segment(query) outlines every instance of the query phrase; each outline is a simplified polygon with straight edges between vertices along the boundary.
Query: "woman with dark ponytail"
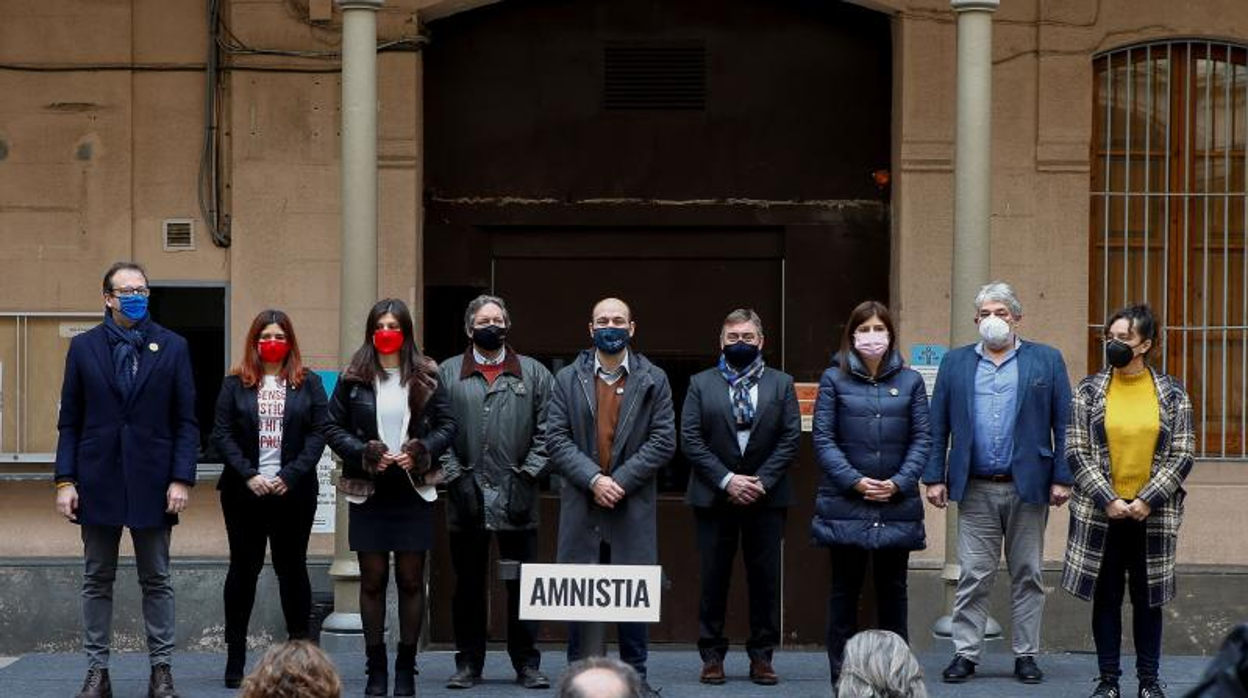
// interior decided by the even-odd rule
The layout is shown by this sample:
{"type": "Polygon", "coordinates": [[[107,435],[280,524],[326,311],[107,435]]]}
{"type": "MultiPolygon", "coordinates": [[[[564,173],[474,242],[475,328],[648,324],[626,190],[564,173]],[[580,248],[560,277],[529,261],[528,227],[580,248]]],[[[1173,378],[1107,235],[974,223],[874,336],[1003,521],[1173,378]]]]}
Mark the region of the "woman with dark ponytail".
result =
{"type": "Polygon", "coordinates": [[[340,377],[330,401],[326,438],[343,463],[339,491],[349,502],[349,545],[357,554],[360,570],[360,607],[366,645],[368,678],[365,695],[387,696],[388,678],[384,622],[390,555],[394,555],[400,629],[393,696],[415,696],[415,653],[424,613],[424,566],[427,552],[432,546],[434,485],[440,480],[439,457],[452,441],[455,431],[445,388],[437,380],[437,365],[416,347],[411,314],[402,300],[385,299],[374,305],[367,319],[364,342],[340,377]]]}

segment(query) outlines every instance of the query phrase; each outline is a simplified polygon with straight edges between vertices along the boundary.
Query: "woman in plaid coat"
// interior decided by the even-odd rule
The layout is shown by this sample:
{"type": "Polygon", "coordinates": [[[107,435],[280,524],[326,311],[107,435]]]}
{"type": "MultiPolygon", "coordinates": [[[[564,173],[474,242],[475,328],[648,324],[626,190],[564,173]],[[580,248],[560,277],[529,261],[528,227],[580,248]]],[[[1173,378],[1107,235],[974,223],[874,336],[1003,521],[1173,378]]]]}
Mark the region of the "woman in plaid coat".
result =
{"type": "Polygon", "coordinates": [[[1175,596],[1176,536],[1182,520],[1185,491],[1181,484],[1192,468],[1194,443],[1191,401],[1179,381],[1148,366],[1145,360],[1155,341],[1157,323],[1149,307],[1138,304],[1113,314],[1106,326],[1106,358],[1111,368],[1085,378],[1075,391],[1066,438],[1066,454],[1076,481],[1070,505],[1071,517],[1062,584],[1069,593],[1093,602],[1092,625],[1101,676],[1093,698],[1120,698],[1121,609],[1127,587],[1133,610],[1132,625],[1140,698],[1165,698],[1158,679],[1162,626],[1162,606],[1175,596]]]}

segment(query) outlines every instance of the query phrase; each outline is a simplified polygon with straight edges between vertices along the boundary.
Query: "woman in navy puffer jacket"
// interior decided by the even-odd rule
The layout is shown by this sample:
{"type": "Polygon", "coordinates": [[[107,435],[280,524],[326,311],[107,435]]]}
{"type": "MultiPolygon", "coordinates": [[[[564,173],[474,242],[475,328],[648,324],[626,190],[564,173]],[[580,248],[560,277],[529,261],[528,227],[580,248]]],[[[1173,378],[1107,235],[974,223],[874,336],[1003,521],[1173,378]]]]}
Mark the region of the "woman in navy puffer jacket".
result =
{"type": "Polygon", "coordinates": [[[847,324],[840,352],[822,376],[814,414],[813,435],[816,458],[823,474],[818,490],[812,532],[815,545],[830,548],[831,582],[825,638],[833,683],[837,682],[845,643],[857,630],[857,607],[867,565],[872,564],[878,611],[878,627],[907,638],[907,570],[910,551],[925,548],[924,506],[917,486],[932,443],[928,429],[929,407],[923,379],[917,372],[905,367],[895,346],[896,332],[886,306],[869,300],[854,309],[847,324]]]}

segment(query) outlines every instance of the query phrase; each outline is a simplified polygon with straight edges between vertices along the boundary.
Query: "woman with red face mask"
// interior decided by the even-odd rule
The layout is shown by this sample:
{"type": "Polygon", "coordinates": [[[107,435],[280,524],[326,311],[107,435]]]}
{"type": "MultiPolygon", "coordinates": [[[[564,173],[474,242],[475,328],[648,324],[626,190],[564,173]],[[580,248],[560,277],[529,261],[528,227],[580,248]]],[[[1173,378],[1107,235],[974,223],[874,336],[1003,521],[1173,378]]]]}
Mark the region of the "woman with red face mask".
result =
{"type": "Polygon", "coordinates": [[[360,570],[360,608],[366,646],[368,678],[364,695],[387,696],[388,676],[384,621],[390,557],[393,552],[398,596],[399,633],[393,696],[415,696],[415,653],[424,613],[424,567],[427,551],[432,547],[434,486],[441,478],[439,459],[455,435],[446,388],[438,382],[436,364],[421,353],[415,343],[412,317],[406,305],[398,299],[385,299],[375,305],[367,318],[364,341],[339,379],[330,402],[325,438],[343,463],[339,491],[349,502],[349,545],[357,554],[360,570]]]}
{"type": "Polygon", "coordinates": [[[312,592],[306,566],[306,555],[317,502],[318,482],[316,467],[325,447],[322,431],[327,417],[327,399],[319,375],[304,368],[290,317],[278,310],[265,310],[256,316],[247,334],[242,360],[224,380],[216,405],[212,441],[225,464],[218,484],[230,551],[230,563],[224,587],[225,635],[228,652],[224,679],[226,687],[238,688],[244,676],[247,628],[255,597],[257,578],[264,565],[266,544],[270,547],[289,639],[307,638],[312,592]]]}

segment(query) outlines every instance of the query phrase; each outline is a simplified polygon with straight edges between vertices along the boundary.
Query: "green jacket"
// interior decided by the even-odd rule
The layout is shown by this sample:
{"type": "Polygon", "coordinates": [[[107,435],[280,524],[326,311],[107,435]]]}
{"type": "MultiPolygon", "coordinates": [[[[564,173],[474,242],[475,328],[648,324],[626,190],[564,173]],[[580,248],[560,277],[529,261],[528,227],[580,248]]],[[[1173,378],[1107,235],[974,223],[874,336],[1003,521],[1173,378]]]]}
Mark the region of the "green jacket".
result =
{"type": "Polygon", "coordinates": [[[536,360],[516,353],[508,346],[502,374],[490,386],[479,371],[470,346],[464,354],[448,359],[440,365],[441,381],[449,393],[452,414],[458,426],[455,442],[442,456],[448,496],[448,528],[453,531],[482,527],[487,530],[533,530],[538,526],[539,492],[537,480],[547,467],[545,441],[546,413],[552,382],[551,373],[536,360]]]}

